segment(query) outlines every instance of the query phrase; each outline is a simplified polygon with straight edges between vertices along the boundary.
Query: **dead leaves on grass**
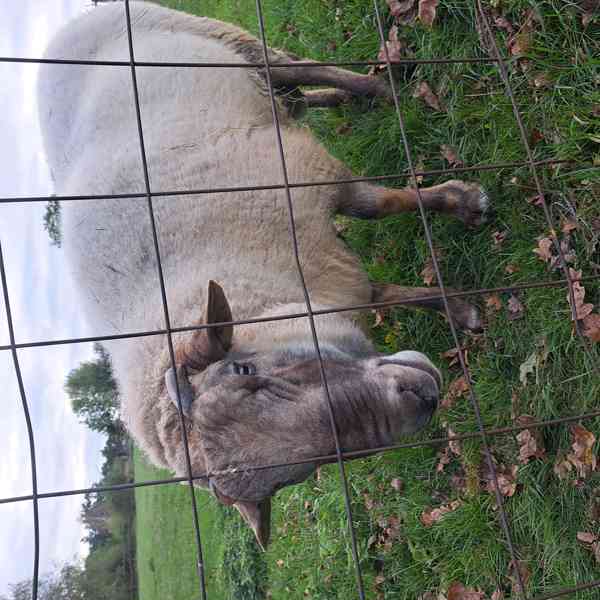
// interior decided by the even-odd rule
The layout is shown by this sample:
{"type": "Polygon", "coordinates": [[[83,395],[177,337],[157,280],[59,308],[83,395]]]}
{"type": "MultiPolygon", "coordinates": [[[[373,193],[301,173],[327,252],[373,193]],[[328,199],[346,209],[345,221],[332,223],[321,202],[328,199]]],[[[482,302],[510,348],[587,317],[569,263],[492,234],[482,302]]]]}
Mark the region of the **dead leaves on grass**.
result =
{"type": "MultiPolygon", "coordinates": [[[[544,446],[542,434],[539,428],[523,429],[516,437],[519,444],[519,462],[526,465],[532,458],[543,459],[546,457],[546,451],[544,446]]],[[[535,422],[534,416],[529,415],[521,415],[516,419],[517,424],[522,426],[535,422]]]]}
{"type": "Polygon", "coordinates": [[[597,535],[593,533],[589,532],[577,532],[577,539],[585,548],[593,553],[596,563],[600,565],[600,542],[597,535]]]}
{"type": "Polygon", "coordinates": [[[440,404],[440,409],[450,409],[458,399],[467,396],[469,389],[468,383],[464,375],[462,375],[450,383],[448,390],[445,395],[440,404]]]}
{"type": "Polygon", "coordinates": [[[462,504],[462,500],[455,500],[447,504],[444,504],[436,508],[428,508],[421,513],[420,520],[424,527],[429,528],[441,520],[448,514],[458,509],[462,504]]]}
{"type": "Polygon", "coordinates": [[[414,98],[422,99],[430,108],[439,112],[443,112],[446,110],[443,107],[439,97],[434,93],[429,84],[425,81],[420,81],[417,85],[413,94],[414,98]]]}
{"type": "Polygon", "coordinates": [[[580,479],[587,479],[597,467],[597,458],[593,450],[596,439],[594,434],[581,425],[576,424],[571,427],[572,442],[571,450],[568,454],[560,453],[554,465],[554,471],[558,478],[562,480],[567,479],[571,472],[575,472],[580,479]]]}
{"type": "Polygon", "coordinates": [[[436,17],[436,13],[439,0],[386,0],[390,10],[390,12],[397,22],[403,25],[414,25],[416,18],[424,25],[431,27],[436,17]]]}

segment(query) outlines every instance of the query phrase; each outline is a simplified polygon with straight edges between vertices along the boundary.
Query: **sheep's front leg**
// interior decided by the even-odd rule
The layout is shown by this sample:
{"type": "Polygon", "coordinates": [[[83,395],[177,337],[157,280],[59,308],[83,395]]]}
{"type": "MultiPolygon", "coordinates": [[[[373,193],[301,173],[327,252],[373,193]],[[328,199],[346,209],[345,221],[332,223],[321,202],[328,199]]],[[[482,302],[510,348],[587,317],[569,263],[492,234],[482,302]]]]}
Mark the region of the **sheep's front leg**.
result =
{"type": "MultiPolygon", "coordinates": [[[[420,195],[425,209],[439,212],[453,216],[461,220],[468,226],[478,226],[486,221],[490,208],[489,198],[483,187],[478,184],[465,182],[457,180],[451,180],[442,184],[428,188],[420,188],[420,195]]],[[[379,218],[403,212],[418,210],[418,198],[416,190],[411,188],[401,189],[385,188],[361,182],[349,185],[339,197],[337,209],[340,213],[359,218],[379,218]]]]}
{"type": "MultiPolygon", "coordinates": [[[[445,312],[443,299],[434,297],[442,295],[439,287],[406,287],[393,284],[379,283],[372,282],[372,302],[396,302],[401,305],[420,307],[435,310],[439,312],[445,312]]],[[[478,308],[459,298],[448,298],[448,305],[453,318],[460,328],[473,331],[478,331],[482,329],[482,323],[478,308]]],[[[448,293],[456,291],[450,288],[445,288],[448,293]]]]}

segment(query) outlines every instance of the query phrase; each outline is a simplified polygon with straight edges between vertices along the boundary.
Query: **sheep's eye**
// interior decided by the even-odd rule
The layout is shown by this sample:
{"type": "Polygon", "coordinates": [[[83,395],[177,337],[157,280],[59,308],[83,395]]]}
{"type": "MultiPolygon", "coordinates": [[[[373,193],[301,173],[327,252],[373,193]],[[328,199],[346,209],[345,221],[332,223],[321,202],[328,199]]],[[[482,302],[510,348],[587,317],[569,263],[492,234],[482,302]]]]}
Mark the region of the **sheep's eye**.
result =
{"type": "Polygon", "coordinates": [[[232,373],[238,375],[253,375],[256,373],[256,369],[254,365],[250,363],[244,363],[232,362],[231,367],[232,373]]]}

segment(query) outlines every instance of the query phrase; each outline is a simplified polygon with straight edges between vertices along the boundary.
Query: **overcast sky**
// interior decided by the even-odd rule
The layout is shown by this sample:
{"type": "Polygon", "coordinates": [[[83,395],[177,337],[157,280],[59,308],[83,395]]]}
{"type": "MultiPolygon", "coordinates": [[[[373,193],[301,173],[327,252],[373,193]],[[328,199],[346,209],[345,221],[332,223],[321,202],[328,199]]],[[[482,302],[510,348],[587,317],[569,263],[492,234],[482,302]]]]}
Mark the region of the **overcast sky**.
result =
{"type": "MultiPolygon", "coordinates": [[[[54,339],[92,334],[78,312],[75,292],[65,267],[61,250],[52,246],[42,225],[45,203],[0,204],[0,234],[7,272],[8,286],[17,342],[54,339]]],[[[91,486],[100,477],[102,439],[77,422],[62,387],[66,374],[80,362],[92,356],[91,344],[20,350],[19,358],[34,428],[39,492],[46,492],[91,486]]],[[[48,195],[53,191],[45,161],[37,120],[35,89],[38,66],[0,63],[0,107],[2,139],[0,146],[0,197],[48,195]]],[[[61,25],[84,10],[94,10],[89,0],[5,0],[0,3],[0,56],[40,57],[53,34],[61,25]]],[[[1,351],[0,356],[0,382],[3,406],[0,421],[0,498],[31,494],[32,488],[27,432],[10,351],[1,351]]],[[[49,571],[56,565],[85,555],[86,547],[80,540],[85,533],[78,519],[82,495],[40,501],[40,572],[49,571]]],[[[34,551],[31,501],[0,505],[0,594],[5,593],[9,584],[32,576],[34,551]]],[[[0,345],[9,343],[4,302],[0,298],[0,345]]]]}

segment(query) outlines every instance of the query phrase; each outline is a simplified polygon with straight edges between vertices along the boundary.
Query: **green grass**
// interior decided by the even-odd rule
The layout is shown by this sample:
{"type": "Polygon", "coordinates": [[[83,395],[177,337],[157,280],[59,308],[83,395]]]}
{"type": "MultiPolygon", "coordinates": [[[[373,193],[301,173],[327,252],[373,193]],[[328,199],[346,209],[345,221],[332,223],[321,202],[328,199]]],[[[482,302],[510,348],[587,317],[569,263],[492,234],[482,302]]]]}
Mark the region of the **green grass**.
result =
{"type": "MultiPolygon", "coordinates": [[[[355,525],[368,597],[414,600],[427,591],[445,591],[454,579],[491,593],[500,588],[510,598],[509,555],[492,496],[475,484],[482,460],[480,441],[469,441],[441,474],[436,471],[438,447],[404,449],[348,465],[355,525]],[[424,527],[419,518],[423,510],[458,499],[462,505],[431,528],[424,527]],[[392,516],[399,519],[398,535],[391,542],[386,532],[392,516]],[[468,478],[468,492],[456,487],[452,475],[468,478]],[[389,484],[394,477],[405,482],[400,493],[389,484]]],[[[503,14],[516,23],[523,22],[523,10],[536,5],[541,22],[535,27],[526,67],[512,63],[509,74],[527,130],[542,135],[534,146],[534,158],[566,158],[581,165],[540,169],[555,227],[576,208],[581,221],[571,240],[576,256],[573,266],[589,276],[600,261],[597,224],[600,189],[599,30],[597,21],[584,30],[566,2],[513,0],[503,14]],[[533,79],[542,72],[553,84],[537,89],[533,79]]],[[[506,308],[508,294],[501,295],[503,310],[489,313],[483,336],[461,335],[469,350],[469,364],[486,427],[512,426],[513,414],[548,419],[597,409],[600,382],[589,373],[598,353],[587,359],[572,329],[564,288],[526,291],[518,296],[526,309],[522,318],[510,321],[506,308]],[[548,356],[525,387],[519,381],[519,365],[544,347],[548,356]]],[[[336,465],[321,469],[320,477],[281,492],[274,502],[273,543],[265,557],[267,574],[256,557],[246,560],[247,534],[240,533],[238,516],[225,515],[199,493],[205,543],[208,579],[218,598],[232,597],[230,585],[215,586],[215,575],[225,569],[239,579],[254,577],[258,590],[265,584],[273,599],[357,597],[344,506],[336,465]],[[242,549],[243,561],[223,558],[223,544],[242,549]]],[[[454,145],[466,164],[519,161],[525,158],[510,104],[493,64],[421,66],[397,71],[396,77],[413,157],[429,169],[447,168],[439,152],[442,144],[454,145]],[[448,112],[434,112],[411,95],[416,82],[426,79],[442,96],[448,112]]],[[[577,531],[600,532],[596,506],[600,476],[596,473],[576,485],[574,476],[560,482],[552,468],[558,452],[571,448],[569,425],[542,429],[547,457],[518,467],[516,494],[505,503],[517,552],[532,574],[527,587],[530,597],[600,578],[592,553],[575,540],[577,531]]],[[[476,231],[467,231],[461,224],[436,215],[430,218],[433,237],[443,252],[441,267],[445,283],[457,288],[500,286],[561,278],[532,253],[537,238],[549,234],[541,209],[527,202],[534,182],[526,168],[465,174],[466,179],[479,179],[490,192],[496,211],[495,220],[476,231]],[[491,238],[494,231],[507,232],[506,240],[496,249],[491,238]],[[504,269],[510,264],[519,268],[510,275],[504,269]]],[[[373,59],[379,46],[372,5],[368,0],[264,0],[268,43],[316,60],[373,59]]],[[[138,490],[138,553],[141,599],[197,597],[188,491],[176,486],[138,490]]],[[[396,114],[384,101],[359,101],[335,110],[313,110],[305,120],[325,146],[359,175],[387,175],[406,171],[396,114]]],[[[408,285],[423,285],[419,275],[429,254],[417,215],[403,215],[376,222],[348,221],[343,237],[360,256],[371,279],[408,285]]],[[[402,31],[417,58],[482,56],[470,1],[442,0],[433,30],[419,26],[402,31]]],[[[413,348],[427,353],[442,366],[447,383],[460,374],[439,355],[455,345],[442,316],[399,308],[388,312],[384,324],[372,332],[382,352],[413,348]]],[[[236,23],[257,34],[253,1],[162,1],[164,5],[236,23]]],[[[477,429],[472,405],[464,398],[438,415],[420,439],[443,436],[445,421],[458,433],[477,429]]],[[[517,464],[519,445],[512,435],[489,440],[498,463],[517,464]]],[[[586,301],[600,305],[599,285],[586,283],[586,301]]],[[[155,477],[137,462],[136,480],[155,477]]],[[[580,600],[597,598],[597,590],[568,596],[580,600]]],[[[590,419],[583,424],[598,436],[600,421],[590,419]]],[[[425,179],[424,185],[433,185],[447,177],[425,179]]],[[[507,36],[496,34],[502,49],[507,36]]]]}

